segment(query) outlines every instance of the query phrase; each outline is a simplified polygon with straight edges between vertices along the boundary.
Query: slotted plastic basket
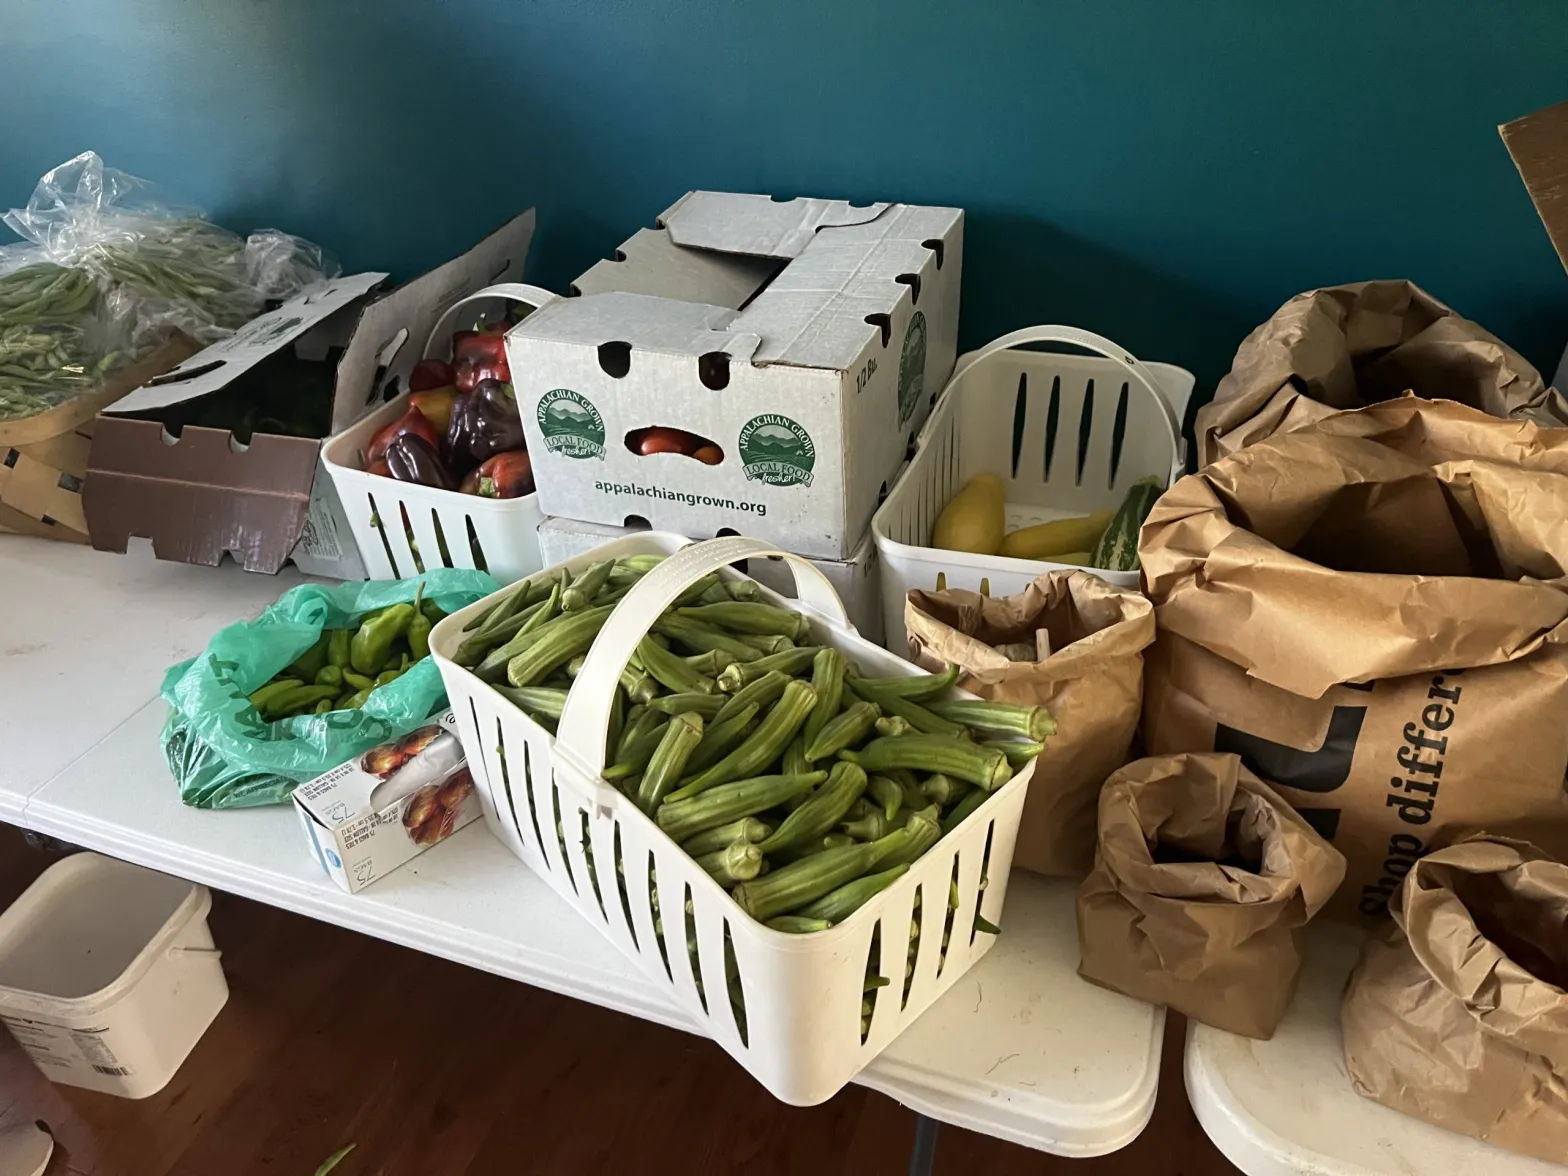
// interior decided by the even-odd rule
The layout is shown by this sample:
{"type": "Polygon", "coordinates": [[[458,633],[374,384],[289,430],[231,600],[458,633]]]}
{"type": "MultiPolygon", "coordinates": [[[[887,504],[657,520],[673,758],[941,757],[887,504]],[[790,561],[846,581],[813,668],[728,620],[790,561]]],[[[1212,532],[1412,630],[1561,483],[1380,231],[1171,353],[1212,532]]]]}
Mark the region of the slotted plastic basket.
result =
{"type": "Polygon", "coordinates": [[[776,1097],[796,1105],[818,1104],[834,1095],[990,948],[992,935],[974,932],[975,914],[1000,924],[1017,831],[1032,765],[1024,768],[889,888],[828,931],[803,936],[778,932],[753,921],[730,896],[633,804],[601,778],[610,707],[619,672],[655,618],[686,587],[710,571],[742,579],[727,566],[748,556],[785,555],[796,573],[798,602],[761,589],[761,598],[809,617],[812,643],[834,645],[867,674],[883,676],[922,672],[855,634],[831,585],[809,563],[759,540],[731,537],[695,544],[668,533],[648,532],[620,539],[560,565],[578,571],[599,560],[649,552],[671,555],[625,596],[600,633],[571,691],[555,736],[451,659],[469,619],[488,606],[484,600],[440,622],[430,636],[488,824],[498,838],[640,967],[644,974],[776,1097]],[[868,968],[892,982],[872,994],[874,1005],[866,1038],[860,1032],[862,991],[868,968]],[[903,981],[916,893],[921,895],[913,977],[903,981]],[[744,1014],[736,1015],[727,990],[731,976],[738,985],[744,1014]],[[951,940],[944,960],[939,947],[950,918],[951,940]],[[654,894],[663,917],[663,935],[656,934],[654,894]],[[959,904],[949,908],[950,883],[956,883],[959,904]]]}
{"type": "MultiPolygon", "coordinates": [[[[885,629],[890,650],[905,647],[904,604],[909,589],[961,588],[993,595],[1015,594],[1048,569],[1070,566],[1050,562],[947,551],[928,546],[935,521],[945,505],[974,475],[994,473],[1005,483],[1007,530],[1118,506],[1134,481],[1154,475],[1169,483],[1182,474],[1185,458],[1180,423],[1194,384],[1193,374],[1171,364],[1144,364],[1106,338],[1069,326],[1037,326],[1012,332],[959,359],[949,383],[917,439],[915,454],[871,521],[879,556],[885,629]],[[1016,349],[1031,343],[1067,343],[1095,353],[1089,356],[1016,349]]],[[[1089,569],[1120,586],[1138,587],[1140,573],[1089,569]]]]}
{"type": "MultiPolygon", "coordinates": [[[[405,395],[391,401],[325,443],[322,455],[370,579],[402,579],[434,567],[479,568],[506,584],[537,571],[542,565],[535,531],[543,517],[536,493],[512,499],[492,499],[405,482],[365,472],[364,455],[375,433],[407,412],[409,397],[405,395]]],[[[503,283],[486,287],[452,304],[435,325],[422,355],[427,358],[445,358],[449,351],[449,336],[458,312],[475,302],[503,299],[537,308],[556,296],[548,291],[521,283],[503,283]]]]}

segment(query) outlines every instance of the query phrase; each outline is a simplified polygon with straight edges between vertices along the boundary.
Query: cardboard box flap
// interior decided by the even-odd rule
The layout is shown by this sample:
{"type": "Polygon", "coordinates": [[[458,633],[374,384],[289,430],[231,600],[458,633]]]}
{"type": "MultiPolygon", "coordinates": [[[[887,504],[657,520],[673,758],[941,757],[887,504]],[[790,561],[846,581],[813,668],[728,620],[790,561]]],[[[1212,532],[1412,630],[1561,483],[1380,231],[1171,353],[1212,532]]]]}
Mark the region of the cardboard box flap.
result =
{"type": "Polygon", "coordinates": [[[535,313],[512,330],[513,337],[594,347],[607,342],[630,343],[636,350],[694,357],[722,350],[737,359],[750,359],[759,342],[756,336],[728,330],[736,312],[725,308],[638,294],[612,292],[557,300],[535,313]]]}
{"type": "Polygon", "coordinates": [[[675,244],[690,248],[781,259],[797,259],[813,241],[819,229],[852,226],[877,220],[890,205],[882,202],[858,208],[844,201],[799,198],[782,202],[765,195],[694,191],[681,198],[657,220],[675,244]]]}
{"type": "Polygon", "coordinates": [[[1568,100],[1499,127],[1499,131],[1562,263],[1568,269],[1568,100]]]}
{"type": "Polygon", "coordinates": [[[617,259],[598,262],[573,283],[573,290],[582,295],[616,292],[636,293],[739,310],[778,271],[780,262],[774,258],[717,253],[678,246],[664,229],[646,227],[625,242],[617,252],[617,259]]]}
{"type": "Polygon", "coordinates": [[[105,410],[105,415],[133,416],[192,400],[221,389],[246,371],[378,286],[389,275],[370,272],[326,281],[243,326],[235,334],[204,349],[164,375],[155,378],[105,410]]]}
{"type": "Polygon", "coordinates": [[[339,433],[379,404],[396,397],[405,389],[409,372],[423,357],[427,341],[441,315],[455,302],[490,284],[521,281],[536,222],[536,212],[531,208],[505,224],[464,253],[376,298],[365,306],[337,368],[332,430],[339,433]]]}

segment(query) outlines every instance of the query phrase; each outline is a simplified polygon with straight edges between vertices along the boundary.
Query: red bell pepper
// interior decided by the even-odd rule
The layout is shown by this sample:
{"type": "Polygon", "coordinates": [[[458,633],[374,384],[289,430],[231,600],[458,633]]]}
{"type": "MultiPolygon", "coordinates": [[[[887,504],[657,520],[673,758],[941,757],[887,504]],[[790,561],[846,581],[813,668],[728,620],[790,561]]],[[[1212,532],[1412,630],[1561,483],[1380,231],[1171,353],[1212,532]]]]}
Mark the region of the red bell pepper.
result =
{"type": "Polygon", "coordinates": [[[410,404],[419,410],[431,423],[438,437],[444,437],[449,426],[453,405],[457,392],[454,386],[449,385],[413,392],[410,397],[410,404]]]}
{"type": "Polygon", "coordinates": [[[510,499],[533,493],[535,489],[530,456],[525,449],[517,449],[492,456],[466,476],[459,488],[462,492],[500,499],[510,499]]]}
{"type": "Polygon", "coordinates": [[[416,407],[411,406],[405,414],[376,433],[372,439],[367,454],[367,464],[373,464],[384,456],[392,442],[398,437],[408,433],[417,434],[438,451],[440,446],[440,437],[431,421],[416,407]]]}
{"type": "Polygon", "coordinates": [[[463,360],[485,361],[504,364],[506,360],[504,333],[493,333],[486,331],[468,334],[460,339],[454,336],[454,362],[460,364],[463,360]]]}
{"type": "Polygon", "coordinates": [[[452,365],[442,360],[426,359],[416,364],[409,377],[408,385],[409,391],[416,392],[454,386],[455,382],[455,375],[452,365]]]}
{"type": "Polygon", "coordinates": [[[495,380],[502,384],[510,384],[511,380],[509,367],[503,355],[499,361],[468,358],[460,359],[456,365],[455,385],[460,394],[470,392],[480,383],[486,380],[495,380]]]}

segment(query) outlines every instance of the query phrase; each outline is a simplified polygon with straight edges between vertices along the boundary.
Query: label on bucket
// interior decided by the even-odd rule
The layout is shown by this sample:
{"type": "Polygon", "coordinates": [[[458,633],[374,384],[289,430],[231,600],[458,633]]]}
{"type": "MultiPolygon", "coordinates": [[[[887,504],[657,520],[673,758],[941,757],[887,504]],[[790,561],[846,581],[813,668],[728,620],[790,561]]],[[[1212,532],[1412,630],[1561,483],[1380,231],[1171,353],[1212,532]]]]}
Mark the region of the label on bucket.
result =
{"type": "Polygon", "coordinates": [[[14,1017],[0,1018],[24,1051],[43,1069],[61,1071],[72,1069],[84,1064],[97,1073],[113,1077],[128,1077],[132,1072],[130,1067],[123,1065],[106,1043],[107,1029],[76,1029],[14,1017]]]}

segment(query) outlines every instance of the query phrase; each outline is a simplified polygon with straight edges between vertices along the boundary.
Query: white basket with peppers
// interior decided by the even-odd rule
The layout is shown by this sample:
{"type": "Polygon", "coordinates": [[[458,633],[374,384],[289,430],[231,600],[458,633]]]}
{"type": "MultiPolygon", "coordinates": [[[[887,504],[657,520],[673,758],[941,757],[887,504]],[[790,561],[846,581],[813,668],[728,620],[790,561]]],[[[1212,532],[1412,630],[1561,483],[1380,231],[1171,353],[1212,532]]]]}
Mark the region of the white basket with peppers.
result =
{"type": "Polygon", "coordinates": [[[409,393],[392,401],[324,444],[323,457],[371,579],[404,578],[440,566],[484,569],[505,583],[539,570],[541,563],[535,530],[542,519],[504,347],[505,332],[522,317],[555,296],[549,292],[520,282],[489,286],[451,305],[433,329],[422,360],[409,375],[409,393]],[[462,314],[476,315],[475,303],[502,310],[464,330],[451,330],[462,314]]]}
{"type": "Polygon", "coordinates": [[[754,539],[726,538],[699,543],[656,531],[620,539],[536,575],[443,620],[430,638],[490,826],[505,844],[631,958],[653,982],[778,1098],[801,1106],[822,1102],[847,1083],[987,951],[1000,922],[1017,829],[1035,756],[1055,725],[1043,709],[977,700],[955,689],[956,671],[933,676],[858,636],[831,586],[810,563],[754,539]],[[790,559],[800,600],[785,600],[732,569],[734,561],[766,555],[790,559]]]}

